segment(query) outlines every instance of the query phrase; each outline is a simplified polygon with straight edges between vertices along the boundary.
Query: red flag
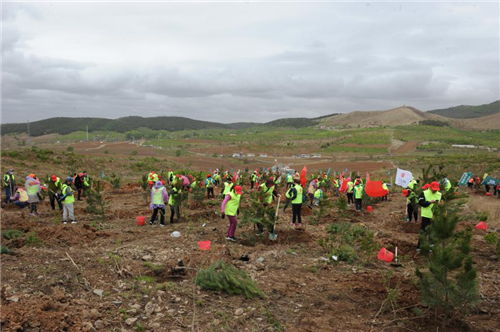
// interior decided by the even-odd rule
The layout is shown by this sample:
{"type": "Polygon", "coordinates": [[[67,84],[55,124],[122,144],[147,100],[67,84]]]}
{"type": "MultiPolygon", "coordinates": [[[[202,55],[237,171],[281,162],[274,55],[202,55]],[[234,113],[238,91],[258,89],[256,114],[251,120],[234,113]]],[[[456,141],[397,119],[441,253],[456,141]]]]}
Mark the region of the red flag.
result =
{"type": "Polygon", "coordinates": [[[307,182],[306,175],[307,171],[307,167],[305,166],[304,166],[301,172],[301,179],[300,179],[302,187],[305,188],[305,186],[307,182]]]}
{"type": "Polygon", "coordinates": [[[347,184],[348,182],[342,175],[341,178],[341,186],[339,190],[339,192],[346,192],[347,188],[347,184]]]}
{"type": "Polygon", "coordinates": [[[382,181],[369,181],[369,183],[367,178],[367,184],[366,182],[365,190],[366,194],[370,197],[382,197],[384,196],[389,192],[383,188],[382,185],[382,181]]]}

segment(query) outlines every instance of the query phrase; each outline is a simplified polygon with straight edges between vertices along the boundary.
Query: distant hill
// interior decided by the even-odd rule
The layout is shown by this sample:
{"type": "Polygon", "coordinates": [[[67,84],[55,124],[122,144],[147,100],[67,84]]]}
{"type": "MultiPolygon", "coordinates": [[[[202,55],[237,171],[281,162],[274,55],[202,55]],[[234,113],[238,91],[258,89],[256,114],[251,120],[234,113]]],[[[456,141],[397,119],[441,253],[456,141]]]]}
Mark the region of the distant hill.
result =
{"type": "Polygon", "coordinates": [[[304,127],[313,126],[317,124],[317,123],[318,122],[308,118],[285,118],[281,119],[278,119],[264,124],[264,126],[271,127],[290,127],[299,128],[304,127]]]}
{"type": "Polygon", "coordinates": [[[430,120],[445,122],[449,122],[449,120],[438,115],[430,114],[419,110],[410,106],[402,106],[400,107],[383,111],[357,111],[349,113],[327,117],[320,120],[320,124],[324,126],[331,126],[370,127],[387,126],[406,125],[417,124],[423,121],[430,120]]]}
{"type": "MultiPolygon", "coordinates": [[[[200,121],[182,117],[158,117],[146,118],[134,116],[111,120],[102,118],[65,118],[63,117],[47,119],[30,123],[30,134],[33,136],[38,136],[55,133],[60,134],[67,134],[77,131],[85,131],[87,126],[89,131],[113,131],[122,133],[142,127],[148,128],[154,130],[162,130],[175,131],[188,129],[193,130],[212,128],[229,128],[228,125],[212,122],[200,121]]],[[[27,123],[19,123],[15,124],[1,124],[2,135],[11,133],[22,132],[26,132],[27,128],[27,123]]]]}
{"type": "Polygon", "coordinates": [[[476,130],[500,130],[500,113],[494,114],[478,118],[468,119],[458,119],[452,121],[452,126],[463,129],[476,130]]]}
{"type": "Polygon", "coordinates": [[[462,105],[454,107],[444,109],[440,109],[428,111],[428,113],[436,114],[444,117],[458,119],[469,119],[482,117],[494,114],[500,113],[500,100],[499,100],[492,103],[476,106],[462,105]]]}

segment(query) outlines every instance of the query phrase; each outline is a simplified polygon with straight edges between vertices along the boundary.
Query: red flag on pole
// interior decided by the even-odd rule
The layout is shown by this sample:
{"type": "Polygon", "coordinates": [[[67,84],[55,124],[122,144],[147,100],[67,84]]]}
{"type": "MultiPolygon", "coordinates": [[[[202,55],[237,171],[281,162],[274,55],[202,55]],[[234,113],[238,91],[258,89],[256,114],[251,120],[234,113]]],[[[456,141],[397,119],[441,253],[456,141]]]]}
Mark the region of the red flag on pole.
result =
{"type": "Polygon", "coordinates": [[[305,186],[307,182],[306,178],[307,168],[308,167],[304,166],[301,172],[301,177],[300,179],[302,187],[305,188],[305,186]]]}

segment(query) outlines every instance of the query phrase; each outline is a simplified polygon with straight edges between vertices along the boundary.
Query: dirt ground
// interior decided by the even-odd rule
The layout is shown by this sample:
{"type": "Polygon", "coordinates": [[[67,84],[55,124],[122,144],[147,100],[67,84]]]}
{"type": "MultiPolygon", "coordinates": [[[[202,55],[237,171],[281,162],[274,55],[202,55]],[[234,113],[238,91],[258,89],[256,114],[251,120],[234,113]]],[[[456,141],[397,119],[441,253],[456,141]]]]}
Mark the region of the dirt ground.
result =
{"type": "MultiPolygon", "coordinates": [[[[136,225],[136,216],[145,216],[147,223],[150,214],[138,185],[129,185],[117,190],[108,189],[104,195],[110,203],[107,214],[108,220],[102,223],[95,222],[96,217],[85,211],[85,202],[76,202],[76,213],[79,224],[62,226],[60,213],[49,211],[48,201],[40,205],[41,216],[30,217],[28,211],[9,206],[2,210],[2,231],[16,228],[25,234],[22,239],[1,241],[14,251],[15,255],[2,255],[1,331],[298,331],[474,331],[500,331],[500,263],[484,239],[484,232],[474,229],[473,254],[478,275],[481,303],[468,315],[443,328],[420,302],[414,268],[424,260],[415,253],[419,224],[403,222],[405,199],[394,192],[388,202],[373,203],[373,212],[355,213],[351,206],[348,217],[340,218],[333,209],[317,226],[309,223],[310,210],[304,206],[304,228],[298,231],[290,226],[290,209],[279,217],[277,242],[270,242],[266,237],[251,241],[252,227],[238,227],[236,236],[242,239],[236,243],[226,242],[227,220],[220,217],[220,199],[203,208],[183,207],[181,221],[165,227],[136,225]],[[318,240],[326,235],[326,228],[331,222],[346,221],[363,225],[374,232],[378,246],[398,247],[403,267],[395,267],[376,259],[376,253],[363,265],[329,261],[318,240]],[[222,259],[248,272],[268,297],[261,299],[253,299],[202,290],[193,285],[197,270],[222,259]],[[402,291],[395,310],[380,309],[387,294],[383,281],[391,269],[394,273],[389,285],[402,291]],[[187,267],[187,275],[173,278],[170,271],[180,258],[187,267]],[[211,251],[200,251],[197,244],[200,240],[211,241],[211,251]],[[157,272],[146,265],[148,261],[164,268],[157,272]],[[239,259],[245,253],[251,258],[247,263],[239,259]],[[179,238],[170,237],[173,230],[182,233],[179,238]]],[[[499,230],[500,224],[498,219],[488,223],[490,232],[499,230]]],[[[478,200],[495,198],[473,196],[472,205],[478,200]]],[[[473,227],[475,222],[471,220],[462,223],[473,227]]],[[[244,195],[242,209],[246,208],[244,195]]]]}

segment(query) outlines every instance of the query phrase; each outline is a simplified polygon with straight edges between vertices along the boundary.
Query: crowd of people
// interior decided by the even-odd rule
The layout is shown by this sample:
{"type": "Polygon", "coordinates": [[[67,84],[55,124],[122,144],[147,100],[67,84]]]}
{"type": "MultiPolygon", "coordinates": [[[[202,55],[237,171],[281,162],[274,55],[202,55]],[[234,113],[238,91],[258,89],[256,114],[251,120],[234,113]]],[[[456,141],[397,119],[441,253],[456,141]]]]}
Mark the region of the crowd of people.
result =
{"type": "MultiPolygon", "coordinates": [[[[354,177],[345,173],[331,176],[330,172],[314,174],[307,179],[297,172],[268,169],[263,171],[257,169],[245,177],[249,180],[249,190],[257,192],[260,201],[265,208],[273,208],[282,196],[278,190],[284,183],[284,213],[291,204],[291,216],[290,225],[299,229],[302,227],[302,210],[304,206],[310,209],[320,206],[326,195],[338,196],[345,195],[348,206],[354,205],[354,212],[361,212],[363,208],[363,198],[366,197],[365,184],[359,175],[354,177]]],[[[243,191],[244,177],[240,172],[221,172],[218,168],[202,179],[191,174],[184,175],[169,169],[164,180],[155,170],[147,174],[147,182],[151,191],[150,200],[151,217],[149,222],[151,226],[157,223],[161,226],[166,226],[166,207],[170,209],[170,224],[181,221],[181,207],[184,193],[190,193],[196,188],[206,188],[206,199],[216,199],[216,189],[221,202],[220,210],[222,218],[228,217],[229,223],[226,239],[230,241],[237,241],[235,236],[243,191]]],[[[30,215],[35,217],[38,213],[37,205],[45,198],[41,191],[48,194],[51,209],[62,211],[62,222],[75,224],[74,202],[90,196],[91,180],[87,172],[75,173],[63,180],[55,174],[46,177],[44,184],[34,173],[26,176],[24,186],[16,185],[15,170],[11,169],[3,175],[3,184],[5,192],[4,204],[13,204],[22,209],[29,207],[30,215]]],[[[442,200],[442,192],[449,191],[453,186],[446,177],[439,182],[433,182],[420,186],[420,180],[412,180],[402,192],[407,201],[406,222],[418,222],[419,216],[422,232],[431,224],[433,217],[433,206],[442,200]]],[[[467,184],[470,189],[477,188],[481,182],[480,177],[472,176],[467,184]]],[[[389,190],[387,182],[381,185],[386,194],[381,196],[381,201],[387,201],[389,190]]],[[[264,234],[264,225],[256,222],[257,235],[264,234]]],[[[500,200],[500,182],[494,188],[494,193],[500,200]]],[[[274,226],[267,231],[274,233],[274,226]]],[[[488,193],[491,186],[485,186],[488,193]]]]}

